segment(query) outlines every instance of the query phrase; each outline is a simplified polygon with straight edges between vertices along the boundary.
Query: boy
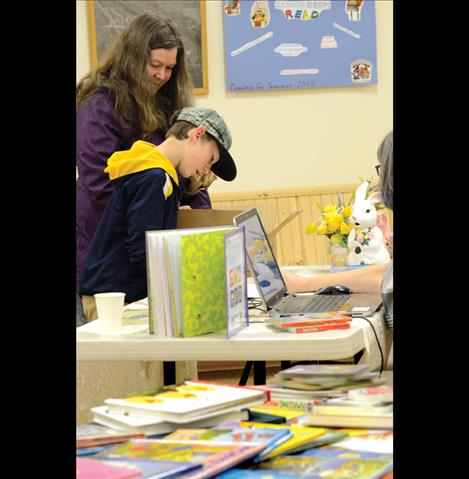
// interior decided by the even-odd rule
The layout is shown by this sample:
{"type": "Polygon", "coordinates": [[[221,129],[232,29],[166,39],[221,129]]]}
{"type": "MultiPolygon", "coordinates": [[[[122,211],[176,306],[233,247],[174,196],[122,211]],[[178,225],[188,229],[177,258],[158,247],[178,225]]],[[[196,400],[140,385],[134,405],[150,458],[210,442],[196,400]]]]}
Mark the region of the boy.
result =
{"type": "Polygon", "coordinates": [[[227,181],[234,180],[237,173],[235,163],[228,151],[231,145],[231,134],[222,117],[213,110],[206,108],[186,107],[174,115],[177,119],[166,134],[165,139],[158,147],[145,141],[136,141],[129,150],[116,152],[109,158],[106,170],[115,188],[91,243],[80,281],[79,288],[87,321],[97,318],[93,294],[101,292],[121,291],[126,293],[125,302],[131,303],[147,296],[147,280],[145,230],[176,229],[178,209],[178,173],[185,177],[206,173],[211,170],[219,177],[227,181]]]}

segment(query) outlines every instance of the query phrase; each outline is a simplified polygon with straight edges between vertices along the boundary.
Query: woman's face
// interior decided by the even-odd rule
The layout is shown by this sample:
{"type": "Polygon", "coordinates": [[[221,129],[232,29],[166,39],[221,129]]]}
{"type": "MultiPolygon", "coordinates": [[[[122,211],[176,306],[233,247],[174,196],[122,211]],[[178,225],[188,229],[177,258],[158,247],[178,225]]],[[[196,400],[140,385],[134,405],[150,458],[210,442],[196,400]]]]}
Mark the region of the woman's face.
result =
{"type": "Polygon", "coordinates": [[[176,47],[169,49],[155,49],[151,51],[147,67],[147,73],[149,78],[155,89],[155,93],[171,78],[172,72],[177,62],[177,54],[178,50],[176,47]]]}

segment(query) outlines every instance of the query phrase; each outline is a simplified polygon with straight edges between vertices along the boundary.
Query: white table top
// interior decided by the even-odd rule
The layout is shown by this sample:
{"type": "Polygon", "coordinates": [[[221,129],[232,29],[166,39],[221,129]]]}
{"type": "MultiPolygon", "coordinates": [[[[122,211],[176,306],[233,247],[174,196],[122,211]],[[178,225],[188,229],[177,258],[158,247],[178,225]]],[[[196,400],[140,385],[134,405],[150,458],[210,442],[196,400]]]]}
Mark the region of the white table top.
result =
{"type": "Polygon", "coordinates": [[[106,337],[81,331],[77,327],[77,360],[85,361],[104,360],[156,360],[167,361],[200,360],[206,361],[227,360],[313,360],[339,359],[350,357],[365,348],[363,324],[354,319],[350,329],[325,331],[317,333],[296,334],[274,330],[262,323],[253,323],[229,340],[224,333],[213,333],[190,338],[161,338],[144,333],[106,337]]]}
{"type": "MultiPolygon", "coordinates": [[[[365,320],[353,318],[350,329],[297,334],[275,330],[262,323],[253,323],[229,340],[223,332],[207,334],[191,338],[162,338],[148,334],[148,330],[113,336],[102,336],[95,332],[89,332],[91,323],[77,328],[77,361],[111,361],[115,360],[130,361],[136,360],[147,361],[153,360],[160,361],[222,361],[257,360],[261,361],[278,360],[333,360],[349,358],[361,351],[365,351],[360,362],[368,362],[372,368],[379,367],[380,358],[377,353],[376,341],[372,328],[365,320]]],[[[376,330],[384,351],[384,322],[379,312],[370,318],[376,330]]],[[[304,266],[300,268],[307,274],[320,274],[328,271],[306,270],[313,267],[304,266]]],[[[133,324],[146,324],[134,320],[133,324]]]]}

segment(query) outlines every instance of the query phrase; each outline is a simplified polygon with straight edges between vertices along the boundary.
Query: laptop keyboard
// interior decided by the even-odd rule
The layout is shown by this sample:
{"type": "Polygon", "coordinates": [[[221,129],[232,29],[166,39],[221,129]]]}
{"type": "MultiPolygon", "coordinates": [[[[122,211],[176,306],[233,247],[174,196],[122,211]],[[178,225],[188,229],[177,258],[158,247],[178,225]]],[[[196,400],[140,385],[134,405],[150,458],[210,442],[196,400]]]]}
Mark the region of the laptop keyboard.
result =
{"type": "Polygon", "coordinates": [[[275,306],[275,309],[281,312],[289,312],[296,313],[300,312],[305,313],[309,313],[333,311],[339,310],[347,301],[350,295],[315,295],[311,297],[290,296],[280,303],[275,306]]]}

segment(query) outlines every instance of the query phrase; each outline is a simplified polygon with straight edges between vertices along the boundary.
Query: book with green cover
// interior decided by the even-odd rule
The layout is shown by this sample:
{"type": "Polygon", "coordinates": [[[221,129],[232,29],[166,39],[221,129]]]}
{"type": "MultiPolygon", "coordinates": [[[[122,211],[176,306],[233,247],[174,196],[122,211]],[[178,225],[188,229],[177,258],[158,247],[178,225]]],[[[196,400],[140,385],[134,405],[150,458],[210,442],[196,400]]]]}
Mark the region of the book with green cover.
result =
{"type": "Polygon", "coordinates": [[[226,302],[224,244],[224,235],[226,230],[222,230],[181,237],[182,262],[183,266],[181,270],[182,276],[182,298],[184,322],[183,335],[189,337],[211,332],[219,331],[226,327],[226,302]]]}
{"type": "Polygon", "coordinates": [[[244,230],[240,227],[228,226],[176,230],[146,231],[149,310],[149,332],[164,337],[190,337],[225,330],[229,337],[248,325],[246,269],[244,230]]]}

